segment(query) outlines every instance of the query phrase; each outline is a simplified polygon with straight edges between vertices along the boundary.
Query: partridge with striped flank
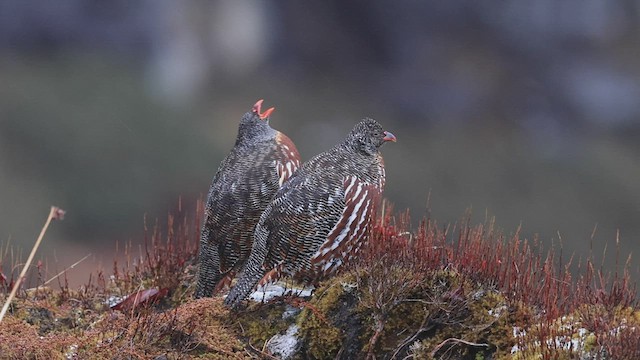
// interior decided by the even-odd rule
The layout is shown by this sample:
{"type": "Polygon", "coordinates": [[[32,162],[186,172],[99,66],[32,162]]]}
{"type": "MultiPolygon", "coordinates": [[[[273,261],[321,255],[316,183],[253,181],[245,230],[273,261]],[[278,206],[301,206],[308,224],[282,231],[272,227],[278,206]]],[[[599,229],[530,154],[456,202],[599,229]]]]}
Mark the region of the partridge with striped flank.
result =
{"type": "Polygon", "coordinates": [[[259,100],[241,119],[235,145],[231,151],[222,162],[210,186],[205,212],[205,219],[201,235],[199,259],[200,266],[195,294],[196,298],[213,295],[225,285],[229,285],[235,273],[242,269],[251,251],[254,229],[261,215],[280,187],[298,168],[300,161],[298,150],[291,140],[284,134],[270,127],[269,118],[275,108],[270,108],[261,113],[261,107],[263,100],[259,100]]]}
{"type": "Polygon", "coordinates": [[[394,135],[386,131],[374,120],[366,118],[357,124],[342,143],[304,163],[277,193],[260,218],[255,230],[253,247],[248,261],[235,286],[225,300],[225,304],[234,308],[248,296],[256,284],[265,285],[285,275],[306,283],[315,282],[336,272],[342,264],[356,256],[363,243],[367,241],[374,214],[375,205],[382,193],[385,180],[384,162],[378,148],[386,142],[396,140],[394,135]]]}

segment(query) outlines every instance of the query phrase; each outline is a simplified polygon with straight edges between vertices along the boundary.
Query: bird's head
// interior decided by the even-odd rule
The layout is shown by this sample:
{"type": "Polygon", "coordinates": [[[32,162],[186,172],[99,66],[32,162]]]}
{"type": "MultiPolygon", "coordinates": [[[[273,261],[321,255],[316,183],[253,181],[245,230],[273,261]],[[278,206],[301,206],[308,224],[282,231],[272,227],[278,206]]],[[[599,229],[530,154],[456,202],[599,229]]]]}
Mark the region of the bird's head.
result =
{"type": "Polygon", "coordinates": [[[275,108],[273,107],[269,108],[263,112],[261,110],[263,100],[259,99],[253,106],[252,110],[244,114],[240,122],[237,140],[237,143],[246,140],[264,135],[269,135],[273,130],[269,125],[269,119],[275,108]]]}
{"type": "Polygon", "coordinates": [[[396,138],[392,133],[383,130],[382,126],[376,121],[369,118],[365,118],[354,126],[354,127],[347,137],[346,142],[349,146],[367,154],[372,155],[376,154],[381,145],[388,141],[396,142],[396,138]]]}

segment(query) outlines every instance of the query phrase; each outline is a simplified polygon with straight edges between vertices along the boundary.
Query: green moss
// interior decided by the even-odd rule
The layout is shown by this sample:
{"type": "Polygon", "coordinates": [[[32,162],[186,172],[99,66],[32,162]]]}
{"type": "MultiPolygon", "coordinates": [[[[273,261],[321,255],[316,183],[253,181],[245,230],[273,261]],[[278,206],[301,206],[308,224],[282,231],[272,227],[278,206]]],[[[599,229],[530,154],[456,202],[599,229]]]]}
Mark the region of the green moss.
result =
{"type": "Polygon", "coordinates": [[[376,353],[392,353],[400,343],[420,329],[423,321],[428,314],[428,308],[427,310],[421,302],[406,302],[396,305],[386,318],[383,332],[378,342],[376,353]]]}
{"type": "Polygon", "coordinates": [[[506,300],[502,294],[496,291],[482,291],[481,295],[471,301],[468,305],[470,312],[470,322],[473,327],[476,342],[485,343],[490,345],[490,349],[494,356],[498,356],[510,354],[511,348],[516,344],[516,340],[513,336],[513,327],[509,320],[509,313],[506,300]]]}
{"type": "Polygon", "coordinates": [[[319,359],[335,357],[342,346],[345,339],[345,334],[336,324],[336,318],[350,316],[346,313],[338,314],[342,311],[350,311],[343,304],[343,300],[345,293],[345,288],[342,283],[353,283],[353,278],[347,276],[335,278],[325,283],[316,290],[315,295],[298,317],[297,323],[300,329],[299,334],[304,340],[304,351],[309,358],[314,358],[319,359]]]}
{"type": "Polygon", "coordinates": [[[584,351],[587,352],[592,352],[597,351],[599,350],[599,346],[597,342],[597,338],[595,334],[591,333],[589,333],[584,340],[584,351]]]}
{"type": "Polygon", "coordinates": [[[294,320],[288,319],[283,319],[283,315],[286,305],[281,303],[269,303],[267,304],[260,304],[252,305],[252,308],[239,314],[237,319],[242,328],[244,336],[248,337],[249,341],[260,348],[272,337],[277,334],[285,332],[288,327],[294,320]]]}

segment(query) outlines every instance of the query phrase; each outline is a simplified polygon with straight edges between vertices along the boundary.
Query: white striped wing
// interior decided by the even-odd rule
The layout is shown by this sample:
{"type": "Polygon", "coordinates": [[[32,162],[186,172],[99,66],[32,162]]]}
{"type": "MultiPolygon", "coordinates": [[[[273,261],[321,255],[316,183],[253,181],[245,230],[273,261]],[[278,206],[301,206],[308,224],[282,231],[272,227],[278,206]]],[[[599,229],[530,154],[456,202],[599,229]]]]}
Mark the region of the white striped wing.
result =
{"type": "Polygon", "coordinates": [[[297,169],[299,166],[299,160],[290,158],[284,161],[276,161],[276,165],[277,175],[279,179],[279,186],[281,187],[285,181],[289,179],[297,169]]]}
{"type": "Polygon", "coordinates": [[[280,188],[289,178],[290,178],[300,165],[300,156],[295,145],[293,143],[287,136],[280,132],[277,132],[276,138],[277,150],[276,158],[278,159],[275,164],[280,188]]]}
{"type": "Polygon", "coordinates": [[[379,194],[378,186],[361,181],[356,177],[349,177],[344,181],[345,191],[345,207],[339,220],[329,233],[325,241],[311,259],[311,264],[325,275],[332,273],[341,265],[352,258],[358,251],[368,236],[369,230],[373,215],[373,209],[379,194]]]}

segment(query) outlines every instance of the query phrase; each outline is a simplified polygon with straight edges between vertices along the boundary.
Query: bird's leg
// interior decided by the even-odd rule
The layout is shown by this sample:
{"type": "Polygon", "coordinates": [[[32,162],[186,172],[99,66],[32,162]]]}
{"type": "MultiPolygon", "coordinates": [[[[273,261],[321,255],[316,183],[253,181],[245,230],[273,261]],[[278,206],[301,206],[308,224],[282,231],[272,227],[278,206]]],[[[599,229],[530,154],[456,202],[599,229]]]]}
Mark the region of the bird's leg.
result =
{"type": "MultiPolygon", "coordinates": [[[[263,285],[265,286],[262,286],[263,290],[263,294],[262,296],[261,303],[263,304],[265,303],[266,295],[266,289],[267,285],[263,285]]],[[[262,287],[260,286],[260,284],[258,288],[262,287]]]]}

